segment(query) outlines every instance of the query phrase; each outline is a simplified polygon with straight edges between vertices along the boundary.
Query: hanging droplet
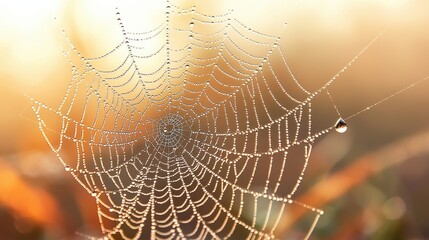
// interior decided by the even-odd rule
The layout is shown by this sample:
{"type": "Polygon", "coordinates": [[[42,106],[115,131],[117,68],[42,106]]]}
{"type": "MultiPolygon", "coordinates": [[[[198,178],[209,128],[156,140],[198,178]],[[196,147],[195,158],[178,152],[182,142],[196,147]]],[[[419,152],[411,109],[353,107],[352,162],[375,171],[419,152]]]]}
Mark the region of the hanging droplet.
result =
{"type": "Polygon", "coordinates": [[[190,22],[190,27],[193,27],[195,25],[194,22],[190,22]]]}
{"type": "Polygon", "coordinates": [[[66,172],[70,171],[70,166],[68,165],[65,166],[65,171],[68,171],[66,172]]]}
{"type": "Polygon", "coordinates": [[[335,128],[338,133],[343,133],[347,131],[347,125],[344,119],[340,118],[339,118],[335,125],[335,128]]]}
{"type": "Polygon", "coordinates": [[[92,191],[91,196],[96,197],[97,195],[97,191],[93,190],[95,191],[92,191]]]}

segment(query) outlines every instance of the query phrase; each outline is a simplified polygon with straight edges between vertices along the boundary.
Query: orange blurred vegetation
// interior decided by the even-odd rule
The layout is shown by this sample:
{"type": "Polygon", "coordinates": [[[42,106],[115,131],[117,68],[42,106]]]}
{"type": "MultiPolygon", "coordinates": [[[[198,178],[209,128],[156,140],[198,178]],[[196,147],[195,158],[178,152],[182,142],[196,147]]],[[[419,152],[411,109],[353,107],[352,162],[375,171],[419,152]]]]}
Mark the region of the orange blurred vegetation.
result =
{"type": "MultiPolygon", "coordinates": [[[[99,230],[95,203],[70,176],[62,172],[53,173],[47,170],[56,166],[49,165],[33,176],[27,172],[38,172],[32,167],[26,171],[15,157],[17,153],[50,152],[41,135],[28,108],[26,93],[54,103],[64,94],[64,88],[70,77],[70,70],[60,51],[64,44],[58,25],[68,29],[83,51],[89,51],[104,39],[90,37],[98,33],[90,28],[92,21],[99,24],[106,19],[103,13],[112,3],[104,5],[101,1],[60,1],[51,6],[52,1],[3,1],[0,5],[0,119],[0,226],[24,217],[38,227],[29,232],[21,232],[18,226],[0,227],[0,233],[11,238],[34,239],[54,239],[72,236],[77,232],[95,233],[99,230]],[[58,17],[57,22],[52,20],[54,16],[58,17]]],[[[393,231],[399,239],[416,238],[429,238],[429,208],[426,204],[429,198],[425,182],[429,181],[428,146],[429,113],[426,109],[428,104],[428,82],[423,84],[348,122],[351,130],[344,136],[320,139],[321,148],[315,147],[307,175],[296,200],[326,211],[314,233],[314,239],[351,239],[355,238],[384,239],[393,231]],[[398,196],[405,202],[408,211],[398,219],[389,219],[373,209],[383,209],[388,199],[398,196]],[[416,161],[420,156],[425,161],[416,161]]],[[[322,1],[318,3],[311,1],[290,2],[284,1],[236,1],[232,3],[225,0],[212,5],[235,8],[239,17],[261,29],[276,31],[283,22],[288,22],[284,43],[288,51],[291,67],[304,86],[313,89],[325,82],[386,25],[385,35],[353,66],[343,75],[342,79],[330,90],[343,114],[350,115],[429,74],[429,2],[421,0],[405,1],[322,1]],[[272,17],[254,17],[260,14],[267,15],[272,13],[272,17]]],[[[328,127],[336,116],[329,103],[315,110],[316,127],[328,127]]],[[[288,214],[288,222],[281,223],[278,232],[291,231],[308,217],[298,208],[288,214]]],[[[129,9],[135,8],[136,2],[125,2],[123,9],[129,9]]],[[[38,160],[33,166],[41,164],[38,160]]]]}

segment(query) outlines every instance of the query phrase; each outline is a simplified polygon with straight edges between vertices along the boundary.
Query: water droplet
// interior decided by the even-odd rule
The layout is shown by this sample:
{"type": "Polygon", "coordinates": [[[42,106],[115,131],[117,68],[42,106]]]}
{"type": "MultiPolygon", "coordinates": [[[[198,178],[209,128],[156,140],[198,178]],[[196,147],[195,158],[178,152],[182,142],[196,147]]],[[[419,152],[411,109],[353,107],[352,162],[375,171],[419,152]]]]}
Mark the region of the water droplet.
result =
{"type": "Polygon", "coordinates": [[[91,196],[96,197],[97,196],[97,192],[94,190],[93,192],[92,190],[91,196]]]}
{"type": "Polygon", "coordinates": [[[68,165],[65,166],[65,171],[68,171],[66,172],[70,171],[70,166],[68,165]]]}
{"type": "Polygon", "coordinates": [[[194,22],[190,22],[190,27],[193,27],[195,25],[194,22]]]}
{"type": "Polygon", "coordinates": [[[186,69],[190,69],[188,68],[190,67],[188,63],[185,67],[186,69]]]}
{"type": "Polygon", "coordinates": [[[347,131],[347,125],[344,119],[340,118],[339,118],[335,125],[335,128],[338,133],[343,133],[347,131]]]}

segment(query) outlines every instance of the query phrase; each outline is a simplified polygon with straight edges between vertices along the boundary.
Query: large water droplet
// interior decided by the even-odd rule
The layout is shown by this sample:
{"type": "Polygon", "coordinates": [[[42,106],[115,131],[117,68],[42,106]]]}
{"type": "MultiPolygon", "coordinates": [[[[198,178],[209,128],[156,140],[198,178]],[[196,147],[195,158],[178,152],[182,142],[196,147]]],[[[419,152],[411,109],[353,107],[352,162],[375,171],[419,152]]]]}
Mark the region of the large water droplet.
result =
{"type": "Polygon", "coordinates": [[[343,133],[347,131],[347,125],[344,119],[340,118],[339,118],[335,125],[335,128],[338,133],[343,133]]]}
{"type": "Polygon", "coordinates": [[[65,171],[70,171],[71,169],[69,165],[66,165],[65,167],[65,171]]]}

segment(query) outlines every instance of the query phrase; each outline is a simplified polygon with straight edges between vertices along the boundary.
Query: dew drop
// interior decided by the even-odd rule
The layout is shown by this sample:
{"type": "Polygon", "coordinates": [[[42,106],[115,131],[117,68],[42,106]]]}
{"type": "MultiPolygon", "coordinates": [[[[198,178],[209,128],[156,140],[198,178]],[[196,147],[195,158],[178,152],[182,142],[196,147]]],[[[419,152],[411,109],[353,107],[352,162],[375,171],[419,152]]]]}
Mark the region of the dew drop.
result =
{"type": "Polygon", "coordinates": [[[339,118],[335,125],[335,128],[338,133],[343,133],[347,131],[347,125],[344,119],[340,118],[339,118]]]}
{"type": "Polygon", "coordinates": [[[97,196],[97,192],[94,190],[93,192],[92,190],[91,196],[96,197],[97,196]]]}
{"type": "Polygon", "coordinates": [[[194,22],[190,22],[190,27],[193,27],[195,25],[194,22]]]}
{"type": "Polygon", "coordinates": [[[65,171],[68,171],[66,172],[70,171],[70,166],[68,165],[65,166],[65,171]]]}

